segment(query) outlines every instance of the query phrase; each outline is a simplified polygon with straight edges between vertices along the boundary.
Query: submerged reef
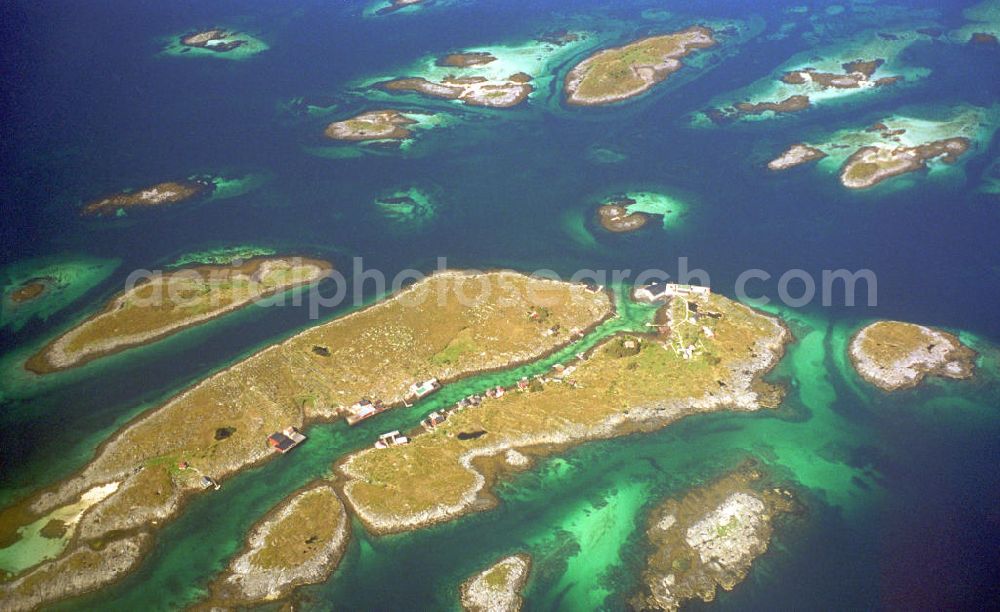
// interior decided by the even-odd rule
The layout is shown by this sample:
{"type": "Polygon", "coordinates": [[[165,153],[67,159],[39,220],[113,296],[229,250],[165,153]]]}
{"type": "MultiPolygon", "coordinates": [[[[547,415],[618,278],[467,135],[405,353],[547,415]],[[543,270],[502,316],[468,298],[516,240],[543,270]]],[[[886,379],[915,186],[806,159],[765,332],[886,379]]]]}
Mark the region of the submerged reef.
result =
{"type": "Polygon", "coordinates": [[[385,0],[382,4],[382,6],[376,10],[376,14],[383,15],[390,14],[405,8],[419,5],[425,2],[427,0],[385,0]]]}
{"type": "Polygon", "coordinates": [[[251,245],[239,245],[241,246],[222,247],[185,253],[166,266],[170,268],[177,268],[197,264],[228,265],[236,263],[241,263],[246,260],[275,255],[277,250],[270,248],[251,245]]]}
{"type": "Polygon", "coordinates": [[[930,70],[903,64],[903,51],[916,42],[926,38],[915,30],[894,30],[890,32],[871,30],[856,35],[838,44],[831,44],[796,55],[779,67],[772,76],[761,79],[746,87],[714,97],[708,109],[694,115],[693,122],[697,125],[719,125],[741,120],[762,120],[801,112],[817,106],[850,101],[869,93],[891,88],[905,82],[916,82],[930,75],[930,70]]]}
{"type": "Polygon", "coordinates": [[[414,229],[424,226],[433,220],[437,215],[438,206],[434,199],[428,192],[416,187],[403,190],[398,190],[377,198],[374,203],[378,211],[388,220],[401,228],[414,229]]]}
{"type": "Polygon", "coordinates": [[[0,270],[0,283],[3,287],[0,312],[0,326],[9,326],[10,330],[16,332],[32,319],[46,319],[74,301],[109,276],[119,264],[117,260],[103,260],[87,257],[60,256],[16,262],[0,270]]]}

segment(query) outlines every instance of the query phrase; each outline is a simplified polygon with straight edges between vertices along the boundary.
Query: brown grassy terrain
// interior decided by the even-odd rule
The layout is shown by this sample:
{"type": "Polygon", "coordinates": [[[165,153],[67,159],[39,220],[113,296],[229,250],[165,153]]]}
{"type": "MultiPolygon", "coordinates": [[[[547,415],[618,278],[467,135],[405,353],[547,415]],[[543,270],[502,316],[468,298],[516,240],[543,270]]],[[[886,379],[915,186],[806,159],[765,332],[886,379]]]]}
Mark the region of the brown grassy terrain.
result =
{"type": "Polygon", "coordinates": [[[328,577],[339,563],[346,546],[350,527],[346,512],[334,489],[325,483],[300,491],[283,502],[253,528],[244,551],[232,561],[228,569],[211,587],[212,596],[202,607],[207,609],[221,606],[246,605],[284,597],[296,585],[320,582],[328,577]]]}
{"type": "Polygon", "coordinates": [[[928,374],[958,379],[967,378],[973,376],[975,352],[964,346],[956,336],[936,329],[910,323],[894,321],[878,321],[860,330],[853,338],[850,347],[850,356],[857,371],[866,380],[887,391],[891,391],[918,385],[928,374]]]}
{"type": "Polygon", "coordinates": [[[365,450],[350,457],[338,467],[345,478],[345,498],[369,529],[378,532],[402,531],[449,519],[485,505],[476,501],[500,466],[500,458],[507,449],[537,451],[543,446],[564,445],[661,426],[687,414],[726,407],[754,409],[760,406],[751,379],[762,374],[775,363],[788,334],[777,321],[723,297],[713,296],[699,304],[700,319],[695,321],[684,300],[674,299],[669,307],[670,331],[661,335],[632,338],[642,350],[633,350],[620,337],[603,343],[562,382],[549,382],[538,391],[509,393],[501,399],[488,399],[480,406],[457,411],[432,433],[416,436],[410,444],[385,450],[365,450]],[[681,348],[695,346],[692,359],[683,358],[681,348]]]}
{"type": "Polygon", "coordinates": [[[523,602],[521,592],[526,584],[531,565],[531,557],[524,552],[501,559],[493,565],[469,578],[460,587],[460,602],[465,612],[516,612],[521,609],[523,602]]]}
{"type": "Polygon", "coordinates": [[[78,530],[93,542],[116,530],[155,529],[175,512],[185,494],[199,489],[202,473],[220,480],[227,475],[271,455],[266,436],[289,426],[301,426],[310,418],[336,418],[344,407],[364,397],[383,399],[389,405],[401,403],[412,383],[434,377],[446,381],[485,370],[504,368],[539,358],[572,340],[575,329],[584,330],[612,314],[609,295],[588,293],[584,286],[537,279],[510,272],[494,272],[474,275],[450,272],[430,277],[384,301],[350,315],[317,326],[270,347],[201,382],[128,425],[100,448],[95,459],[80,473],[0,513],[0,541],[17,540],[16,529],[68,503],[95,484],[122,480],[119,490],[84,514],[78,530]],[[542,308],[547,313],[542,322],[531,315],[542,308]],[[182,460],[190,465],[186,470],[177,468],[182,460]],[[230,433],[220,439],[219,430],[230,433]]]}
{"type": "Polygon", "coordinates": [[[405,139],[412,136],[412,131],[406,127],[417,122],[396,110],[387,109],[364,112],[350,119],[329,123],[323,134],[330,139],[346,141],[359,141],[393,139],[405,139]]]}
{"type": "Polygon", "coordinates": [[[605,49],[585,59],[567,74],[565,85],[567,100],[570,104],[587,105],[605,104],[630,98],[644,92],[682,67],[680,60],[695,50],[710,47],[716,44],[709,29],[699,26],[695,26],[675,33],[645,38],[620,47],[605,49]]]}
{"type": "Polygon", "coordinates": [[[841,183],[846,187],[854,189],[868,188],[890,178],[925,168],[928,161],[940,157],[943,162],[952,164],[971,147],[970,141],[962,137],[955,137],[931,142],[911,147],[902,146],[893,148],[874,146],[863,147],[850,156],[842,167],[840,175],[841,183]]]}
{"type": "Polygon", "coordinates": [[[82,210],[83,215],[114,215],[120,210],[124,210],[162,206],[180,203],[211,192],[214,187],[210,182],[191,180],[180,180],[160,183],[133,191],[114,194],[86,203],[82,210]]]}
{"type": "Polygon", "coordinates": [[[346,523],[346,515],[341,511],[342,506],[333,488],[323,487],[300,494],[291,510],[275,522],[269,525],[261,548],[253,552],[249,559],[251,565],[265,569],[286,568],[292,569],[296,567],[322,547],[325,542],[329,542],[346,523]]]}
{"type": "Polygon", "coordinates": [[[26,368],[40,375],[84,364],[94,359],[128,348],[148,343],[248,305],[256,299],[316,281],[332,269],[328,262],[308,259],[284,257],[251,259],[239,266],[219,265],[199,266],[158,275],[113,297],[104,309],[49,344],[27,361],[26,368]]]}

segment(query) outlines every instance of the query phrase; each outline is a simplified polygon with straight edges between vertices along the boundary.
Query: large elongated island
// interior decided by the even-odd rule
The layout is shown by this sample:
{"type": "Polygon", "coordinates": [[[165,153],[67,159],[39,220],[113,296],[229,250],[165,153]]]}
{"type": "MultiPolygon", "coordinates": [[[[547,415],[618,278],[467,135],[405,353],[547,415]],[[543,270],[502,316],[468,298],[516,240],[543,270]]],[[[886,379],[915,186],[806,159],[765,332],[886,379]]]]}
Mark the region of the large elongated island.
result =
{"type": "Polygon", "coordinates": [[[6,610],[28,609],[101,587],[136,566],[156,531],[179,512],[187,498],[223,484],[227,476],[274,456],[273,433],[304,427],[311,421],[349,416],[352,406],[375,403],[384,408],[401,405],[418,383],[434,380],[444,383],[479,372],[509,367],[541,358],[612,315],[615,310],[607,293],[590,291],[586,286],[535,278],[512,272],[477,273],[443,272],[427,278],[370,307],[314,327],[270,347],[198,383],[162,405],[139,416],[100,446],[94,459],[78,473],[0,512],[0,550],[17,545],[19,566],[0,587],[0,601],[6,610]],[[63,524],[54,541],[38,546],[52,530],[36,529],[55,520],[63,524]]]}

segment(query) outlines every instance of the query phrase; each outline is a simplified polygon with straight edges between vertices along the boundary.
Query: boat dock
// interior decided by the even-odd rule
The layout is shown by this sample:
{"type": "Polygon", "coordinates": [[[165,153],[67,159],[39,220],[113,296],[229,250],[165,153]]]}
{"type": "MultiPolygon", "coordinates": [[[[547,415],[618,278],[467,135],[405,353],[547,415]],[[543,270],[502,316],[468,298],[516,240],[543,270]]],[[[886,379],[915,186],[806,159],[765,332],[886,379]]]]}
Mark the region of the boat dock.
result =
{"type": "Polygon", "coordinates": [[[285,453],[305,441],[306,436],[300,432],[294,427],[289,427],[282,431],[272,434],[268,439],[269,446],[278,452],[285,453]]]}

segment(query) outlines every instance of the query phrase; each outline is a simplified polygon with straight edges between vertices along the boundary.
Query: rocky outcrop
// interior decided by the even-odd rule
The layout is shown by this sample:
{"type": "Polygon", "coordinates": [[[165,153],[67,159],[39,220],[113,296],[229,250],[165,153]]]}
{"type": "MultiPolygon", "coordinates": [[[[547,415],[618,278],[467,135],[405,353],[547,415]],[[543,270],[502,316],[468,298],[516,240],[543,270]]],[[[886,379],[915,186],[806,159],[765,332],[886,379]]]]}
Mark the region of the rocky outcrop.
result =
{"type": "Polygon", "coordinates": [[[505,558],[467,580],[460,586],[461,605],[466,612],[516,612],[521,609],[523,602],[521,592],[527,580],[530,569],[531,557],[522,553],[505,558]]]}
{"type": "Polygon", "coordinates": [[[684,601],[696,598],[708,602],[713,600],[718,586],[729,591],[745,579],[754,560],[767,550],[773,531],[773,519],[779,514],[793,509],[795,505],[791,493],[776,487],[763,487],[759,484],[762,474],[749,462],[737,471],[703,487],[696,488],[679,499],[667,499],[655,508],[650,516],[647,537],[654,550],[643,573],[642,588],[630,601],[635,609],[677,610],[684,601]]]}
{"type": "Polygon", "coordinates": [[[863,328],[852,339],[849,349],[851,361],[861,377],[885,391],[893,391],[916,386],[927,376],[937,376],[956,379],[963,379],[973,377],[975,353],[967,347],[954,335],[932,328],[909,323],[893,321],[879,321],[863,328]]]}

